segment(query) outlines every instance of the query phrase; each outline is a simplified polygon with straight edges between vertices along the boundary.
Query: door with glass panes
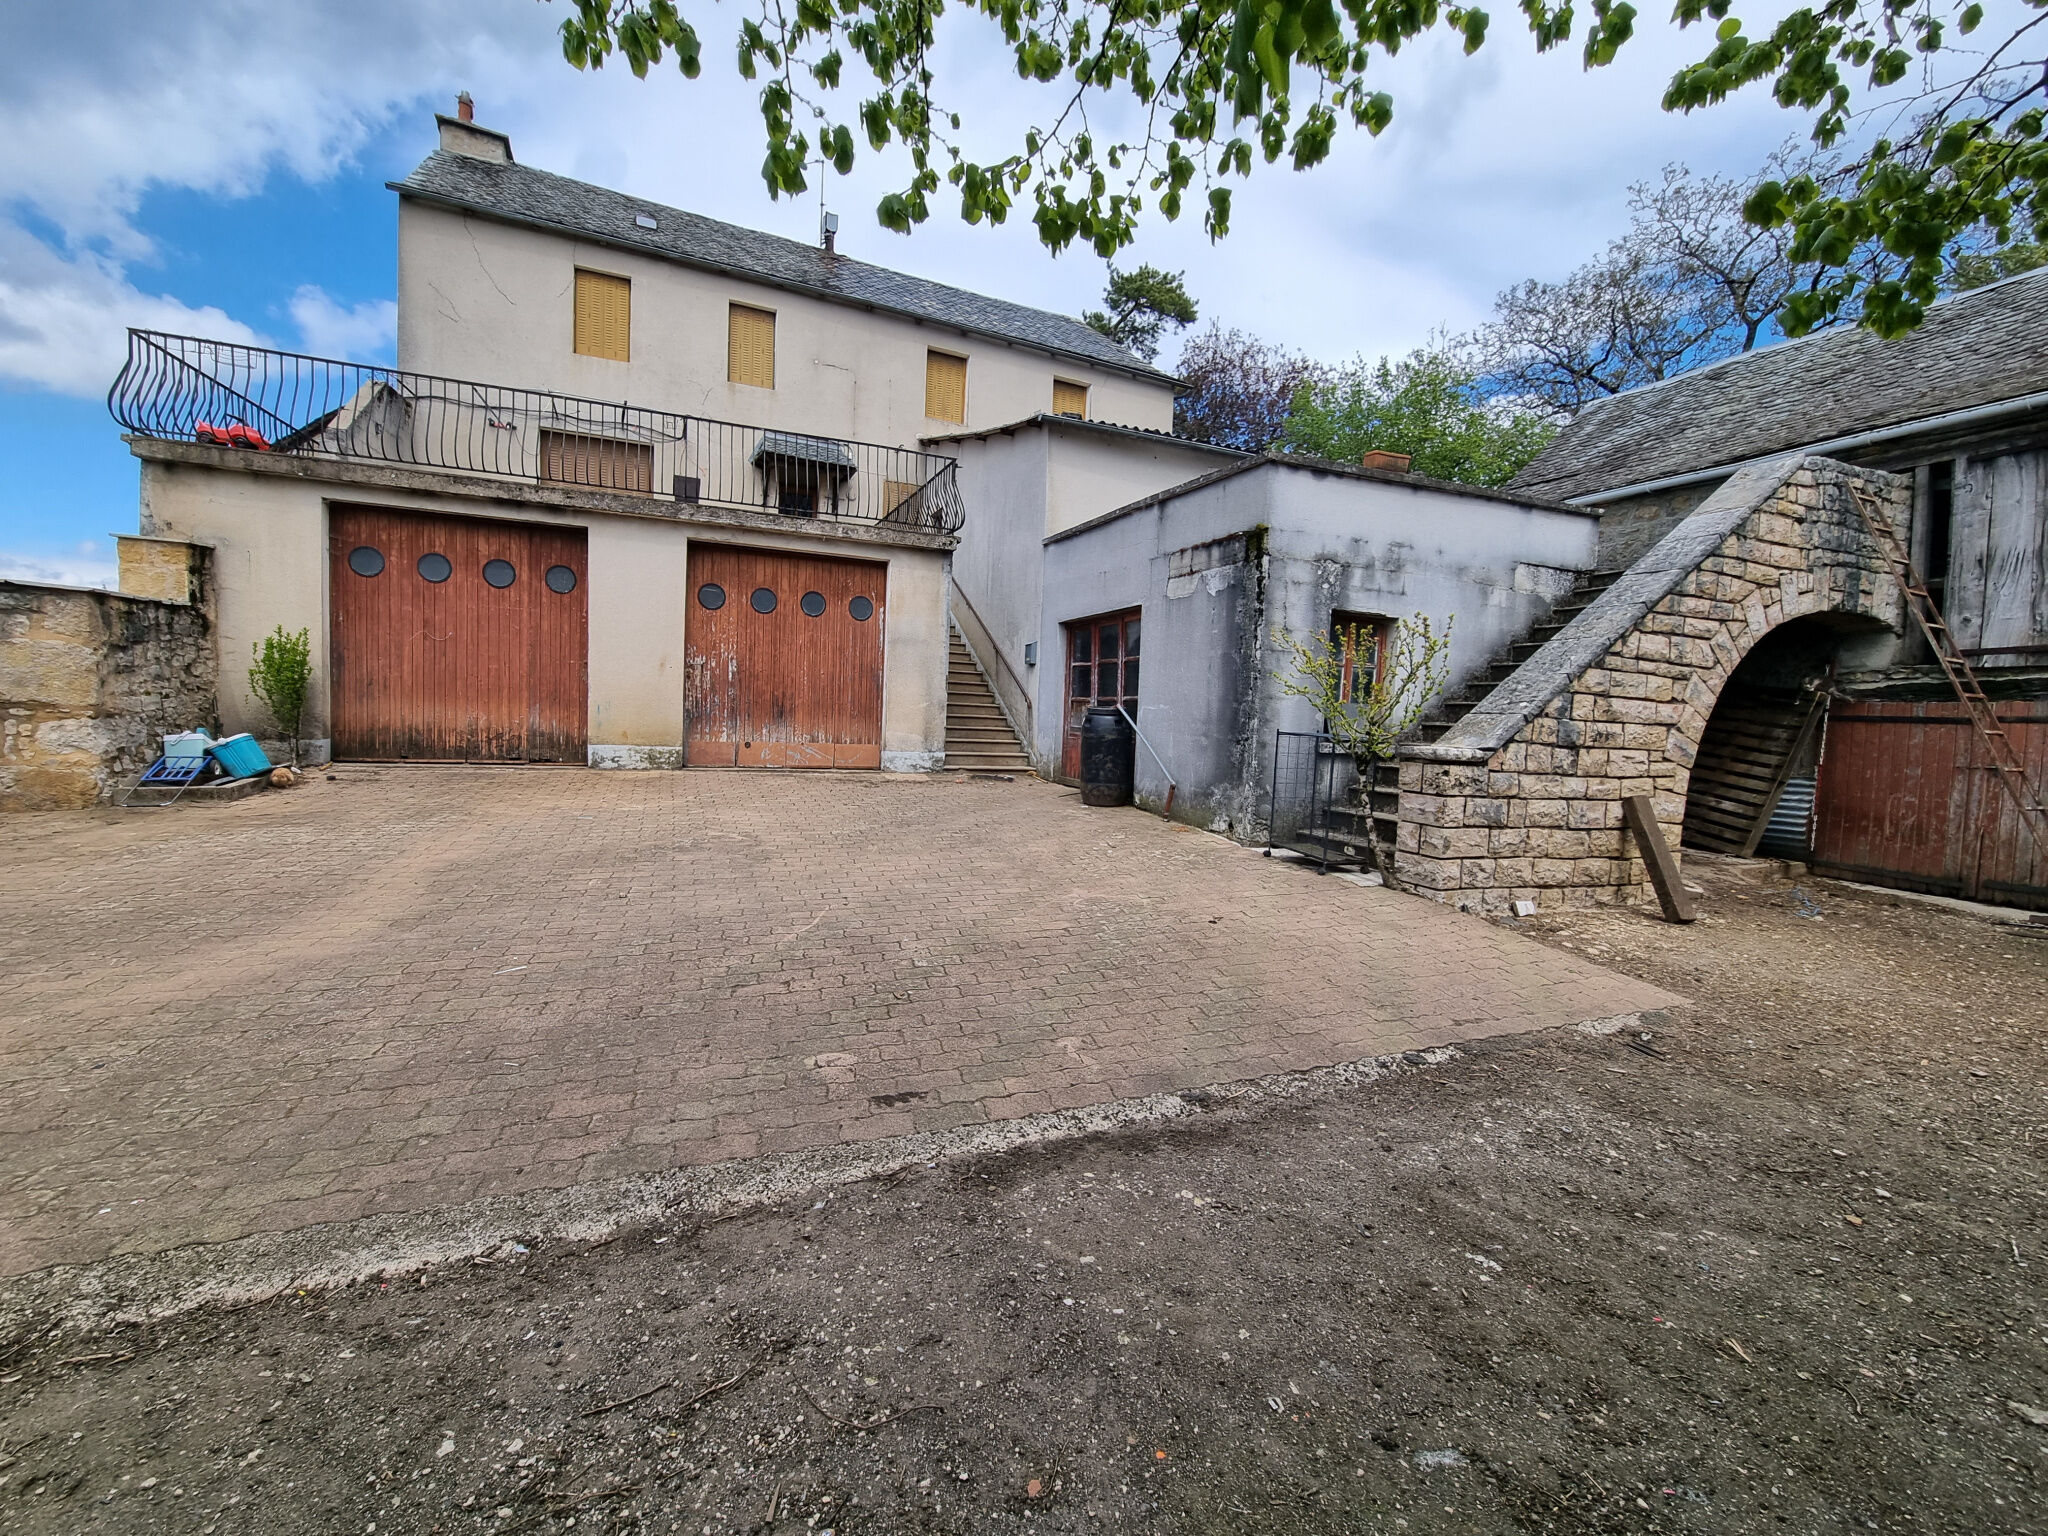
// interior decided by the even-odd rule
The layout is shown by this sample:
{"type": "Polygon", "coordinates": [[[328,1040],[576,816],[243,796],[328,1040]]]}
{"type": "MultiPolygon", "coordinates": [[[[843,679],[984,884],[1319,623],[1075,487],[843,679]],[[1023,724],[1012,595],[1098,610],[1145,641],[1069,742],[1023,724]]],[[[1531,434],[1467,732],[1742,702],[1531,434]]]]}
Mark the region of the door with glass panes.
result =
{"type": "Polygon", "coordinates": [[[1088,709],[1094,705],[1121,705],[1134,721],[1137,715],[1140,672],[1140,610],[1135,610],[1067,623],[1067,699],[1061,775],[1071,782],[1079,779],[1081,726],[1088,709]]]}

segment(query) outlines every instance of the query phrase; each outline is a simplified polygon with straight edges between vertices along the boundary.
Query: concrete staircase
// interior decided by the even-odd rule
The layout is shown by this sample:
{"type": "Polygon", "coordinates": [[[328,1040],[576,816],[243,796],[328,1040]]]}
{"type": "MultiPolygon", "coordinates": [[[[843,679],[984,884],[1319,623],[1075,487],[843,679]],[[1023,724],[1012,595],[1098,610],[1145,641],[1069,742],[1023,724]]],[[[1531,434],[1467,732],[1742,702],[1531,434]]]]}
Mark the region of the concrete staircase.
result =
{"type": "Polygon", "coordinates": [[[991,686],[956,628],[951,629],[947,691],[948,709],[945,739],[945,767],[951,770],[1027,773],[1033,768],[1008,720],[1001,711],[991,686]]]}

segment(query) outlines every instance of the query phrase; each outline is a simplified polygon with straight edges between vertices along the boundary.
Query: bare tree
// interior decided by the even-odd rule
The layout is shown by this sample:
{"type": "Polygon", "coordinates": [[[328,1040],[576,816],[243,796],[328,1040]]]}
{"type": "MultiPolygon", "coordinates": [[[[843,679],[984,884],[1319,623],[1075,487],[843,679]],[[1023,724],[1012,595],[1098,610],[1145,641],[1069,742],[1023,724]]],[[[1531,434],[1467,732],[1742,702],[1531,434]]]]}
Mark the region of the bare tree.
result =
{"type": "Polygon", "coordinates": [[[1320,373],[1311,359],[1235,329],[1226,330],[1213,320],[1208,329],[1194,336],[1184,347],[1176,370],[1189,387],[1176,403],[1175,430],[1178,435],[1251,452],[1262,452],[1281,436],[1298,391],[1320,373]]]}
{"type": "MultiPolygon", "coordinates": [[[[1753,348],[1769,336],[1774,320],[1806,275],[1790,258],[1794,232],[1788,227],[1762,228],[1745,221],[1743,209],[1753,184],[1671,165],[1657,184],[1639,183],[1630,189],[1630,228],[1604,252],[1557,283],[1528,281],[1498,295],[1493,319],[1472,337],[1491,391],[1569,414],[1594,399],[1647,384],[1753,348]]],[[[1787,149],[1771,157],[1761,177],[1834,176],[1834,165],[1787,149]]]]}

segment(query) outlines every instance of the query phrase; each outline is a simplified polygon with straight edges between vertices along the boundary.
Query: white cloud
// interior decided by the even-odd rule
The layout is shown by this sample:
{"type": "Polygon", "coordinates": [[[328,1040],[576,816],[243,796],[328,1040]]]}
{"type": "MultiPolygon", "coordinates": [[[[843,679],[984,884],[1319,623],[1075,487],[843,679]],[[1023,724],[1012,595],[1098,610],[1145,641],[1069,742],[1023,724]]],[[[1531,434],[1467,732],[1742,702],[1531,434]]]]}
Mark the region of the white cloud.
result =
{"type": "Polygon", "coordinates": [[[120,262],[91,251],[60,253],[19,229],[0,225],[0,376],[62,394],[89,396],[104,394],[120,370],[126,351],[125,327],[134,326],[250,342],[262,339],[251,329],[215,307],[193,308],[167,296],[147,294],[129,281],[120,262]]]}
{"type": "Polygon", "coordinates": [[[113,560],[97,553],[99,547],[96,541],[84,541],[76,552],[68,555],[40,556],[0,551],[0,579],[40,584],[113,588],[118,585],[118,572],[113,560]]]}
{"type": "MultiPolygon", "coordinates": [[[[0,377],[66,394],[103,392],[118,370],[129,325],[258,341],[255,329],[214,307],[195,307],[150,291],[151,238],[135,221],[144,194],[157,185],[236,197],[254,193],[277,171],[315,182],[335,172],[383,124],[430,93],[450,100],[467,75],[500,70],[507,37],[531,57],[550,20],[519,0],[359,0],[350,6],[276,6],[264,0],[209,0],[203,5],[163,5],[152,0],[55,7],[33,27],[15,28],[0,62],[0,210],[0,377]]],[[[303,336],[374,343],[390,305],[374,302],[346,309],[302,291],[291,306],[303,336]]]]}
{"type": "Polygon", "coordinates": [[[387,359],[396,337],[397,309],[394,300],[367,300],[344,308],[317,285],[300,285],[288,305],[305,350],[317,356],[355,361],[378,361],[387,359]]]}

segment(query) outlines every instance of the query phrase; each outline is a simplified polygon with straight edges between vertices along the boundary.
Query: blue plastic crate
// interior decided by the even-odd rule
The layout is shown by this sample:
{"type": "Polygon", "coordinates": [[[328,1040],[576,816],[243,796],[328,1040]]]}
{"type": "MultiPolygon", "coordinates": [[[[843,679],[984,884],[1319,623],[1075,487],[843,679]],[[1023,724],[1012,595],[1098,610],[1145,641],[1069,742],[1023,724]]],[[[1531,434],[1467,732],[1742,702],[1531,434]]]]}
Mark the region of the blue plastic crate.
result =
{"type": "Polygon", "coordinates": [[[270,772],[273,766],[253,736],[245,733],[230,737],[213,744],[208,750],[230,778],[245,778],[270,772]]]}

